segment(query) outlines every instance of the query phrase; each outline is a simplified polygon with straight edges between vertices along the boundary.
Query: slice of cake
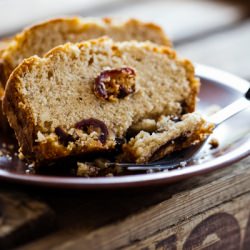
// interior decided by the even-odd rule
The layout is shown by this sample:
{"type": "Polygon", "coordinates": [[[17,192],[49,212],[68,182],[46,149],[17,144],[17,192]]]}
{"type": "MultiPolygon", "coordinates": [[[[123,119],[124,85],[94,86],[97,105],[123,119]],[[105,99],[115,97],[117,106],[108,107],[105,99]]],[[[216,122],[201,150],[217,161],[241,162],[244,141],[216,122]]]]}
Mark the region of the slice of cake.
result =
{"type": "MultiPolygon", "coordinates": [[[[67,42],[78,42],[106,35],[118,41],[134,40],[143,41],[152,41],[152,42],[164,45],[171,46],[171,43],[161,28],[155,24],[142,22],[136,19],[122,20],[107,18],[99,19],[101,18],[81,18],[74,17],[70,18],[60,18],[46,21],[26,29],[12,38],[8,38],[0,41],[0,107],[1,105],[1,99],[4,92],[5,85],[9,76],[15,67],[24,59],[34,55],[42,56],[51,49],[67,42]]],[[[3,116],[1,108],[0,109],[0,130],[6,131],[9,126],[5,116],[3,116]]]]}
{"type": "Polygon", "coordinates": [[[39,161],[54,159],[70,155],[84,154],[90,152],[113,150],[120,139],[125,137],[128,129],[142,120],[156,118],[162,115],[179,115],[183,113],[194,111],[196,98],[199,87],[199,81],[195,78],[193,65],[187,60],[178,59],[175,52],[169,48],[148,42],[114,42],[109,39],[102,38],[75,44],[69,43],[55,48],[42,58],[35,56],[25,60],[14,70],[9,79],[6,87],[6,91],[3,101],[3,109],[8,118],[10,126],[14,129],[22,151],[26,155],[39,161]]]}
{"type": "Polygon", "coordinates": [[[163,116],[157,121],[148,119],[140,124],[140,128],[143,128],[135,137],[131,138],[129,142],[123,145],[123,154],[121,158],[123,162],[130,162],[143,163],[157,160],[175,151],[178,151],[187,147],[197,144],[206,139],[208,135],[212,133],[214,125],[205,121],[200,114],[196,113],[190,113],[184,115],[180,118],[173,116],[163,116]]]}
{"type": "Polygon", "coordinates": [[[56,46],[69,42],[79,42],[103,36],[108,36],[116,41],[127,41],[131,40],[144,41],[149,41],[163,45],[171,46],[171,44],[161,28],[155,24],[149,23],[145,23],[135,19],[131,19],[124,21],[108,18],[99,19],[101,18],[80,18],[74,17],[70,18],[60,18],[47,21],[41,23],[26,29],[22,32],[18,34],[7,43],[4,43],[5,48],[0,56],[2,59],[3,71],[0,75],[4,86],[9,76],[15,67],[24,59],[34,55],[42,56],[56,46]]]}

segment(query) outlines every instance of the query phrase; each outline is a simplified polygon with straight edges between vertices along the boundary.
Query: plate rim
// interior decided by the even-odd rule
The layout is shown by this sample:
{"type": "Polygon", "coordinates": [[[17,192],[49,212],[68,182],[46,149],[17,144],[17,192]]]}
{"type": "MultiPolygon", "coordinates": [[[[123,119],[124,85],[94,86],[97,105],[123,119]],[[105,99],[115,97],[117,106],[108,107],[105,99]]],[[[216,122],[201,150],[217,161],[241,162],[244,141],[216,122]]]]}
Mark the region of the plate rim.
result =
{"type": "MultiPolygon", "coordinates": [[[[249,139],[241,145],[229,153],[231,154],[226,154],[207,162],[196,165],[192,165],[185,168],[177,169],[173,171],[147,174],[141,174],[124,176],[106,177],[93,177],[89,178],[83,177],[66,177],[20,174],[6,171],[0,169],[0,180],[5,180],[11,182],[33,185],[43,187],[48,187],[68,189],[102,189],[125,188],[129,188],[164,184],[165,183],[169,184],[193,176],[201,175],[230,165],[250,155],[250,139],[249,139]]],[[[195,64],[195,68],[196,76],[211,81],[215,81],[222,85],[229,87],[240,93],[244,93],[249,87],[250,83],[246,80],[227,72],[212,67],[199,64],[195,64]]]]}

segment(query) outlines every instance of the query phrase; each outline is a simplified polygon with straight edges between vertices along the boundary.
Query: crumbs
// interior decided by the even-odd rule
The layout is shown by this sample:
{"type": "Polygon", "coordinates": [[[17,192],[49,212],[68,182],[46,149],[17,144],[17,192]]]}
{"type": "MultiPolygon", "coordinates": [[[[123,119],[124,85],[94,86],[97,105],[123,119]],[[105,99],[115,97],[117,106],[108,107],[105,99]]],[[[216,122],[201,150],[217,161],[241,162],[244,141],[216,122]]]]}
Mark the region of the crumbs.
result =
{"type": "MultiPolygon", "coordinates": [[[[7,144],[3,142],[1,143],[0,156],[0,157],[4,157],[8,160],[12,160],[13,151],[15,148],[16,147],[12,144],[7,144]]],[[[14,153],[15,156],[18,154],[14,153]]]]}
{"type": "Polygon", "coordinates": [[[14,144],[6,144],[4,141],[1,145],[1,148],[7,150],[14,150],[15,147],[14,144]]]}
{"type": "MultiPolygon", "coordinates": [[[[98,158],[92,162],[85,162],[75,161],[73,165],[74,172],[73,176],[89,178],[92,177],[99,177],[103,176],[108,177],[112,177],[122,175],[129,173],[127,169],[119,165],[119,163],[111,162],[107,159],[102,158],[98,158]]],[[[12,161],[13,157],[19,157],[20,160],[24,159],[23,154],[16,151],[16,147],[12,144],[8,144],[3,142],[4,143],[0,143],[0,158],[4,157],[3,158],[9,161],[12,161]]],[[[36,170],[35,162],[27,162],[25,165],[25,174],[35,174],[36,170]]],[[[212,138],[208,141],[211,150],[216,148],[219,146],[219,142],[216,138],[212,138]]],[[[145,172],[149,174],[157,172],[161,172],[170,171],[168,170],[156,169],[158,168],[150,169],[150,168],[145,172]]],[[[183,161],[180,164],[179,168],[183,168],[187,166],[189,162],[183,161]]]]}
{"type": "Polygon", "coordinates": [[[26,174],[35,174],[35,162],[33,162],[29,164],[27,162],[26,165],[27,169],[25,171],[26,174]]]}
{"type": "Polygon", "coordinates": [[[77,176],[84,177],[89,177],[98,176],[100,170],[101,169],[93,165],[85,163],[79,162],[77,162],[77,176]]]}
{"type": "Polygon", "coordinates": [[[216,138],[212,138],[209,142],[210,145],[210,149],[214,149],[218,147],[219,146],[219,142],[216,138]]]}
{"type": "Polygon", "coordinates": [[[92,162],[77,162],[77,166],[76,175],[79,177],[95,177],[102,176],[111,177],[116,176],[122,174],[124,174],[124,170],[120,167],[119,168],[119,164],[115,164],[111,163],[106,159],[98,158],[100,159],[97,159],[92,162]]]}

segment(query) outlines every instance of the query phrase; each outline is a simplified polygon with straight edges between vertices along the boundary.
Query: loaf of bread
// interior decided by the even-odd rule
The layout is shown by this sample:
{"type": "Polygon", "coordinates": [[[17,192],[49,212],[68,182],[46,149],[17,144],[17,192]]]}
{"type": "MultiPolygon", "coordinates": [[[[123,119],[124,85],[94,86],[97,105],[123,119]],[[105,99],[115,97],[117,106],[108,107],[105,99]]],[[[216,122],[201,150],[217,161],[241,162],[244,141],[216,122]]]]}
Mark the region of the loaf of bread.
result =
{"type": "Polygon", "coordinates": [[[178,151],[193,145],[197,144],[206,139],[208,135],[212,133],[214,125],[210,123],[205,121],[200,114],[196,113],[191,113],[181,116],[183,117],[167,116],[162,116],[156,121],[152,119],[148,119],[141,122],[140,127],[143,128],[135,137],[131,138],[128,143],[123,145],[123,154],[120,158],[121,161],[130,162],[143,163],[157,160],[175,151],[178,151]]]}
{"type": "Polygon", "coordinates": [[[170,46],[171,44],[161,28],[155,24],[149,23],[145,23],[135,19],[131,19],[124,21],[108,18],[99,19],[101,18],[81,18],[74,17],[70,18],[60,18],[46,21],[26,29],[8,41],[4,44],[5,48],[0,56],[2,63],[2,73],[0,72],[1,81],[4,86],[9,76],[15,67],[24,59],[34,55],[42,56],[56,46],[69,42],[79,42],[103,36],[108,36],[116,41],[127,41],[131,40],[144,41],[149,41],[163,45],[170,46]]]}
{"type": "Polygon", "coordinates": [[[175,52],[169,48],[148,42],[114,42],[110,39],[100,37],[100,39],[74,44],[68,43],[53,49],[43,57],[34,56],[24,60],[13,72],[8,81],[3,102],[3,109],[8,118],[10,125],[15,131],[22,152],[27,156],[39,161],[55,159],[70,155],[76,155],[94,152],[112,150],[120,140],[124,138],[129,128],[144,119],[154,119],[162,115],[179,115],[183,113],[194,111],[196,98],[199,87],[199,81],[195,78],[193,65],[187,60],[178,59],[175,52]]]}

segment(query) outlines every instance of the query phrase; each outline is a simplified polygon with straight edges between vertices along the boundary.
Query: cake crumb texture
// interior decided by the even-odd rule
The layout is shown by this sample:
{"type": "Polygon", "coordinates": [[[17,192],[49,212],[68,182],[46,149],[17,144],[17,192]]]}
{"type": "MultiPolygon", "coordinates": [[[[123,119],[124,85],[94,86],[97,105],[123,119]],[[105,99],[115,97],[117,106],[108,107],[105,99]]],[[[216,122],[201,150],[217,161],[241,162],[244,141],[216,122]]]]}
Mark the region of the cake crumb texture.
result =
{"type": "Polygon", "coordinates": [[[123,152],[122,161],[129,162],[143,163],[160,159],[165,156],[171,153],[199,143],[205,140],[209,134],[213,132],[214,125],[210,123],[205,121],[200,114],[196,113],[192,113],[183,115],[179,121],[173,121],[171,116],[163,116],[157,121],[156,125],[157,129],[152,133],[146,131],[142,131],[138,133],[135,137],[130,139],[130,140],[127,144],[123,145],[123,152]]]}

